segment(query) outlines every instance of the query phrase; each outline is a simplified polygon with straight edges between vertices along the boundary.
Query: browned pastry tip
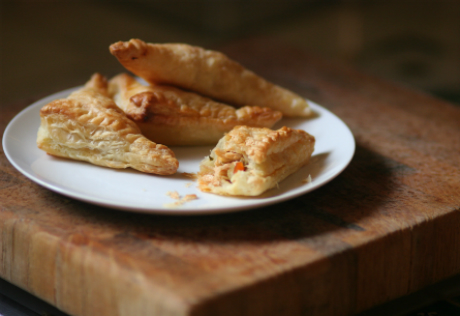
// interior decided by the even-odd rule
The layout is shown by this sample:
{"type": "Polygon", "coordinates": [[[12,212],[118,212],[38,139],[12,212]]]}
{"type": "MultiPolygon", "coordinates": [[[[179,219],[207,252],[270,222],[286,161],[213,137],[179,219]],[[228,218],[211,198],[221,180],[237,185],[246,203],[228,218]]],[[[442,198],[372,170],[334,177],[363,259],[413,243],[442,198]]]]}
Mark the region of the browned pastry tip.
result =
{"type": "Polygon", "coordinates": [[[126,42],[120,41],[113,44],[109,46],[110,53],[116,57],[120,60],[135,60],[142,56],[145,56],[147,49],[146,43],[138,39],[132,39],[126,42]]]}
{"type": "Polygon", "coordinates": [[[106,77],[99,73],[94,73],[91,77],[89,81],[85,84],[85,88],[90,88],[95,90],[101,94],[107,96],[108,96],[108,82],[106,77]]]}

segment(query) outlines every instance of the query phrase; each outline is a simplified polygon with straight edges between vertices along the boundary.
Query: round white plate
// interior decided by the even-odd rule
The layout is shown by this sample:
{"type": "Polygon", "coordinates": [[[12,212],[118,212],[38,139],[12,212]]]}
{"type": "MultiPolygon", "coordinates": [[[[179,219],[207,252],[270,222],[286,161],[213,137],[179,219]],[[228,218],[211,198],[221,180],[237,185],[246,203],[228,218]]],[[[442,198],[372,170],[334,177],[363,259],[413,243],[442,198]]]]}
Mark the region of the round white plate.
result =
{"type": "Polygon", "coordinates": [[[54,94],[36,102],[23,110],[8,124],[3,137],[3,147],[7,158],[17,170],[33,181],[51,190],[72,198],[107,207],[128,211],[170,214],[206,214],[238,211],[250,209],[281,202],[309,192],[327,183],[343,171],[352,159],[355,149],[355,141],[349,128],[336,116],[324,108],[310,101],[312,109],[319,115],[310,119],[283,119],[272,128],[276,129],[285,126],[304,130],[316,137],[316,146],[310,163],[299,170],[280,183],[278,187],[256,198],[226,197],[201,192],[197,187],[197,183],[187,177],[182,173],[196,173],[203,158],[209,154],[213,146],[197,147],[171,147],[180,163],[178,172],[171,176],[159,176],[141,173],[131,169],[122,170],[105,168],[82,162],[52,157],[36,147],[36,137],[40,122],[39,113],[40,108],[55,99],[67,97],[69,93],[78,88],[73,88],[54,94]],[[177,206],[172,204],[177,201],[172,199],[168,192],[177,192],[181,198],[189,194],[195,194],[199,198],[177,206]]]}

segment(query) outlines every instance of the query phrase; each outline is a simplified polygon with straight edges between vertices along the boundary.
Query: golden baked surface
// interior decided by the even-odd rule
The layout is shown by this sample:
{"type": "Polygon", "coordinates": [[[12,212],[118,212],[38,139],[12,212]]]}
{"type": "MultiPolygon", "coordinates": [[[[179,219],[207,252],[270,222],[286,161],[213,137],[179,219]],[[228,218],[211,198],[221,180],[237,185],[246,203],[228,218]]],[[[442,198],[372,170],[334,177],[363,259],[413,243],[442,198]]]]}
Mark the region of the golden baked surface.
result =
{"type": "Polygon", "coordinates": [[[101,75],[96,73],[82,88],[63,99],[56,100],[44,106],[40,112],[41,124],[38,131],[37,146],[52,155],[90,162],[97,165],[115,168],[133,168],[143,172],[169,176],[177,171],[179,163],[171,149],[166,146],[217,145],[201,163],[197,178],[200,190],[217,194],[256,196],[272,188],[289,175],[308,163],[314,149],[315,138],[304,131],[284,127],[276,131],[269,129],[285,115],[293,117],[311,117],[313,113],[305,99],[290,91],[271,83],[219,52],[185,44],[157,44],[146,43],[136,38],[126,42],[118,42],[111,45],[110,51],[126,69],[147,81],[147,86],[124,72],[108,81],[101,75]]]}
{"type": "Polygon", "coordinates": [[[215,145],[223,135],[237,125],[243,125],[261,127],[271,127],[282,118],[281,112],[255,106],[246,106],[238,109],[191,92],[184,91],[173,86],[161,85],[145,86],[128,74],[121,74],[111,79],[109,83],[109,94],[120,108],[133,120],[138,124],[144,136],[154,141],[167,145],[215,145]]]}
{"type": "Polygon", "coordinates": [[[130,167],[143,172],[165,175],[176,173],[179,164],[173,152],[166,146],[154,143],[143,136],[135,123],[126,117],[122,110],[118,108],[112,99],[108,97],[107,82],[101,75],[95,74],[83,88],[74,92],[68,98],[56,100],[44,106],[40,112],[41,123],[37,137],[37,144],[39,148],[52,155],[90,162],[96,165],[114,168],[125,168],[130,167]]]}
{"type": "Polygon", "coordinates": [[[298,130],[285,127],[275,131],[267,128],[258,128],[243,126],[237,126],[220,140],[209,156],[201,162],[198,180],[200,190],[222,195],[257,196],[274,187],[285,178],[303,166],[307,164],[314,150],[315,138],[303,130],[298,130]]]}
{"type": "Polygon", "coordinates": [[[158,44],[146,43],[138,39],[131,39],[130,41],[113,43],[110,47],[110,51],[126,69],[152,84],[173,85],[226,103],[230,105],[239,107],[249,105],[254,105],[280,111],[286,116],[295,116],[308,117],[313,114],[306,100],[293,92],[271,83],[219,52],[185,44],[158,44]]]}

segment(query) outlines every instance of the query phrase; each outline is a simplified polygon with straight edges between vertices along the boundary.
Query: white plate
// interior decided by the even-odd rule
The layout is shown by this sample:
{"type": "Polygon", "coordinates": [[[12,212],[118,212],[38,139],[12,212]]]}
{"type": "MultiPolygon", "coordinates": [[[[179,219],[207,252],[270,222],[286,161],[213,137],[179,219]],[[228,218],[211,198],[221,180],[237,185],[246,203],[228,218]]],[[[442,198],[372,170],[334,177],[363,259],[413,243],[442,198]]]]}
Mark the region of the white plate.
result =
{"type": "Polygon", "coordinates": [[[199,163],[210,151],[213,147],[172,147],[180,164],[178,171],[174,176],[159,176],[141,173],[131,169],[119,170],[96,166],[88,163],[52,157],[36,147],[36,136],[40,122],[39,113],[40,108],[55,99],[64,98],[76,88],[54,94],[36,102],[23,110],[8,124],[3,137],[3,147],[7,158],[17,170],[33,181],[51,190],[66,196],[102,206],[128,211],[170,214],[204,214],[230,212],[255,208],[281,202],[307,193],[327,183],[343,171],[352,159],[355,148],[355,141],[349,128],[336,116],[324,108],[312,102],[311,107],[319,115],[311,119],[282,119],[274,128],[285,126],[303,129],[316,137],[316,146],[310,163],[280,183],[278,188],[273,189],[256,198],[223,197],[199,191],[195,182],[185,177],[183,173],[196,173],[199,169],[199,163]],[[176,202],[167,194],[175,191],[182,197],[188,194],[196,194],[198,199],[173,207],[169,204],[176,202]],[[312,182],[306,181],[311,176],[312,182]]]}

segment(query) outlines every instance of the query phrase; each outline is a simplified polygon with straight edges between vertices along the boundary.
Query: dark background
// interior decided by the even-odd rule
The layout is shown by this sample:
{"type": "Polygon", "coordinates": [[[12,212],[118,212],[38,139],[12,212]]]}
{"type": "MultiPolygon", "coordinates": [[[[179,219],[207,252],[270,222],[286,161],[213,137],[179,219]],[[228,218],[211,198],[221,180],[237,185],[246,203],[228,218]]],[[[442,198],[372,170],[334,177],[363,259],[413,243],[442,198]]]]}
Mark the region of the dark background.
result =
{"type": "MultiPolygon", "coordinates": [[[[150,42],[182,42],[214,49],[229,41],[249,36],[272,36],[327,57],[350,64],[364,71],[395,82],[428,92],[460,105],[460,0],[339,1],[335,0],[210,0],[104,1],[40,0],[16,1],[0,0],[0,117],[2,106],[26,100],[33,100],[64,89],[83,84],[96,71],[110,77],[124,70],[107,49],[115,41],[137,38],[150,42]]],[[[362,315],[400,315],[411,316],[432,315],[447,316],[460,314],[459,275],[447,284],[438,285],[374,309],[362,315]],[[419,310],[414,310],[419,304],[428,305],[419,310]],[[447,300],[438,301],[442,296],[447,300]]],[[[10,308],[40,310],[44,305],[54,315],[58,315],[54,309],[42,303],[32,306],[35,298],[0,280],[0,308],[10,308]],[[1,294],[12,296],[27,307],[17,304],[1,294]]],[[[23,315],[37,315],[29,311],[23,315]]]]}
{"type": "Polygon", "coordinates": [[[306,48],[328,57],[350,63],[367,72],[429,92],[454,102],[460,102],[460,1],[450,0],[438,1],[418,0],[406,1],[356,1],[242,0],[138,1],[30,1],[0,1],[0,104],[42,96],[84,83],[94,71],[109,76],[124,70],[108,52],[108,47],[111,43],[136,37],[149,42],[183,42],[212,49],[232,39],[257,35],[278,37],[301,48],[306,48]]]}

